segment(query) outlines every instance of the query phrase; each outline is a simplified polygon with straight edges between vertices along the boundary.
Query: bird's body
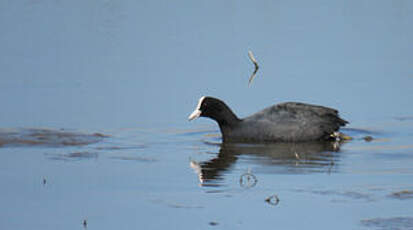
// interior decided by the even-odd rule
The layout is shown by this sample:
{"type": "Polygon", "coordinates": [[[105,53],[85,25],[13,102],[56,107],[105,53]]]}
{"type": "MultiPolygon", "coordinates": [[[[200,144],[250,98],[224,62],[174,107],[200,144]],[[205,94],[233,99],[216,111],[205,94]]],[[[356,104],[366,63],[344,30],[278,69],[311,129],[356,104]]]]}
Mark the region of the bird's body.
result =
{"type": "Polygon", "coordinates": [[[342,119],[338,115],[338,111],[330,108],[315,105],[293,102],[289,102],[271,106],[243,119],[239,119],[226,104],[218,99],[210,97],[201,97],[197,108],[192,115],[191,113],[190,120],[200,116],[209,117],[218,122],[222,136],[224,142],[295,142],[312,141],[327,140],[332,138],[332,134],[337,131],[348,122],[342,119]]]}

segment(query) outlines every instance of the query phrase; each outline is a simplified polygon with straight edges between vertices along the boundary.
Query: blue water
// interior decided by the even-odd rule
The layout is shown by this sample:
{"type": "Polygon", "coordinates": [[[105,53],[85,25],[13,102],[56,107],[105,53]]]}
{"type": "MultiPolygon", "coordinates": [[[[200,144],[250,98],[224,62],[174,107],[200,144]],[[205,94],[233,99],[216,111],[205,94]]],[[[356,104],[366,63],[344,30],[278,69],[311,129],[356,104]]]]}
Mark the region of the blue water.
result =
{"type": "Polygon", "coordinates": [[[413,190],[412,178],[413,94],[413,57],[412,42],[413,2],[400,0],[394,1],[209,1],[41,1],[0,1],[0,158],[0,205],[0,229],[82,229],[84,219],[88,229],[275,229],[388,229],[395,226],[399,229],[412,229],[412,198],[398,199],[395,193],[413,190]],[[337,147],[297,145],[247,146],[222,146],[218,128],[211,120],[204,119],[188,122],[187,117],[203,94],[222,98],[241,118],[268,106],[283,101],[298,101],[338,108],[342,117],[351,122],[344,132],[355,138],[337,147]],[[247,55],[248,50],[252,50],[260,66],[252,85],[248,86],[248,79],[254,68],[247,55]],[[271,196],[279,199],[275,206],[265,201],[271,196]],[[367,135],[374,138],[369,142],[362,139],[367,135]]]}

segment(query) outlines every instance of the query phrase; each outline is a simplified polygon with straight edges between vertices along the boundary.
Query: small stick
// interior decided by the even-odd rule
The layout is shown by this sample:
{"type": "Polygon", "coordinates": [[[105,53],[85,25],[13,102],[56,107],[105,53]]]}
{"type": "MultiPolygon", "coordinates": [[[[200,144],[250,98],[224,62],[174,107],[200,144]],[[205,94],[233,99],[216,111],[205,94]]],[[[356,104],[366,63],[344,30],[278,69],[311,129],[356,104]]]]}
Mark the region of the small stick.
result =
{"type": "Polygon", "coordinates": [[[248,55],[250,59],[253,63],[255,67],[254,71],[250,77],[249,79],[249,83],[247,84],[251,85],[250,84],[256,75],[257,72],[259,68],[258,64],[251,50],[249,50],[248,53],[248,55]]]}
{"type": "Polygon", "coordinates": [[[272,195],[265,199],[265,201],[269,204],[274,206],[279,205],[277,204],[281,201],[280,200],[276,194],[275,194],[273,195],[272,195]]]}

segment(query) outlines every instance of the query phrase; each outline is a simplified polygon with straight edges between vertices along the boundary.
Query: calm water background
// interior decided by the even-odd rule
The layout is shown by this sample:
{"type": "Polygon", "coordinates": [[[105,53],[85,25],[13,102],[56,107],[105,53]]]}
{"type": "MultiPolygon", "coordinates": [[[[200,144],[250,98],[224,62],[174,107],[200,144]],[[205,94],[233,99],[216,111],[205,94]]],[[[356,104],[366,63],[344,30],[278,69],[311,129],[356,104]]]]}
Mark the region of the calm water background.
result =
{"type": "Polygon", "coordinates": [[[111,135],[100,142],[84,146],[7,146],[0,149],[0,204],[0,229],[83,229],[82,220],[87,219],[89,229],[176,229],[360,229],[413,228],[413,199],[400,199],[396,193],[413,190],[413,102],[413,2],[408,0],[382,1],[80,1],[13,1],[1,0],[0,5],[0,134],[18,133],[24,140],[27,128],[65,129],[111,135]],[[197,168],[229,151],[221,147],[218,128],[211,120],[202,119],[189,123],[185,120],[202,95],[217,96],[227,102],[241,118],[269,105],[284,101],[300,101],[338,108],[343,118],[352,122],[346,132],[355,137],[354,141],[342,145],[340,150],[318,153],[307,159],[308,155],[268,156],[265,152],[237,149],[230,159],[224,157],[215,177],[204,184],[199,181],[197,168]],[[248,87],[248,78],[254,68],[246,55],[249,48],[253,51],[261,67],[252,85],[248,87]],[[259,182],[251,189],[240,186],[240,176],[249,172],[256,176],[259,182]],[[275,193],[281,201],[275,206],[266,203],[265,199],[275,193]],[[373,142],[365,142],[361,138],[367,135],[374,136],[373,142]]]}

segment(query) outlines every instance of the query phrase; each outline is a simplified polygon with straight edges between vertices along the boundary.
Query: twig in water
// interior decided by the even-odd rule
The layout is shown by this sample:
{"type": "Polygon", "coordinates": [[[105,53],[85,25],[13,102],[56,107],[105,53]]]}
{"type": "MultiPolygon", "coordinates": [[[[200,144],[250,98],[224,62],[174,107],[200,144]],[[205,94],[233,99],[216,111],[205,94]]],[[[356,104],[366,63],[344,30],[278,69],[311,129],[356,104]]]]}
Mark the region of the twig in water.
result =
{"type": "Polygon", "coordinates": [[[254,71],[250,77],[249,80],[249,86],[250,84],[256,75],[257,72],[259,68],[258,64],[251,50],[249,50],[248,53],[248,55],[250,59],[253,63],[255,67],[254,71]]]}
{"type": "Polygon", "coordinates": [[[279,201],[280,201],[277,195],[275,194],[273,195],[272,195],[265,199],[265,203],[266,202],[271,205],[275,206],[278,205],[279,201]]]}

